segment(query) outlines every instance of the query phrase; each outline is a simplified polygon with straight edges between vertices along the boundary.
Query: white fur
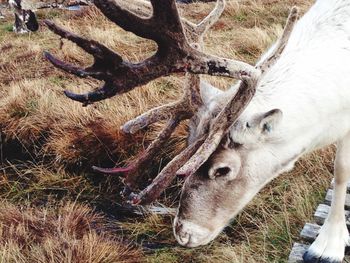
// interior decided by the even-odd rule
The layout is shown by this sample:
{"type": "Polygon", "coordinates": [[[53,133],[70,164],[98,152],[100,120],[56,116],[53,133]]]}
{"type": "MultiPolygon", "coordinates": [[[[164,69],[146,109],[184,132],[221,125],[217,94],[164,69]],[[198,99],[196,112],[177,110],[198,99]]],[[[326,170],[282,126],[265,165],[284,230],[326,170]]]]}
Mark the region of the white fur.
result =
{"type": "MultiPolygon", "coordinates": [[[[273,175],[269,172],[276,165],[290,159],[343,139],[350,130],[350,2],[346,0],[318,0],[312,8],[298,23],[281,58],[261,82],[256,96],[240,118],[244,122],[250,120],[254,114],[259,114],[278,107],[283,113],[283,119],[268,138],[269,142],[264,141],[249,165],[250,173],[266,183],[279,174],[282,170],[273,175]]],[[[345,223],[344,217],[340,216],[335,220],[326,222],[322,228],[320,234],[309,251],[317,256],[341,261],[344,255],[344,247],[349,236],[345,223]]],[[[340,198],[335,198],[332,203],[341,202],[340,198]]],[[[240,132],[232,130],[234,138],[240,132]]],[[[339,209],[337,209],[334,213],[339,213],[339,209]]],[[[244,135],[242,139],[244,144],[244,135]]]]}
{"type": "MultiPolygon", "coordinates": [[[[245,197],[252,196],[264,185],[283,172],[293,167],[295,161],[304,154],[339,141],[342,148],[337,154],[338,161],[336,165],[341,172],[336,173],[336,180],[343,181],[338,184],[330,215],[315,242],[308,251],[319,257],[335,259],[340,262],[344,255],[344,247],[348,240],[348,233],[346,228],[343,210],[345,193],[344,185],[350,178],[350,165],[344,165],[350,162],[350,138],[346,135],[350,133],[350,0],[318,0],[305,16],[298,22],[281,57],[260,82],[256,95],[231,130],[231,137],[237,142],[243,144],[249,154],[243,165],[243,169],[252,182],[247,190],[250,194],[245,197]],[[255,130],[247,127],[246,123],[250,123],[257,117],[273,109],[282,110],[283,116],[268,134],[259,133],[255,130]],[[349,143],[344,146],[346,139],[349,143]]],[[[209,105],[210,110],[223,100],[236,92],[237,86],[222,94],[208,86],[201,89],[212,89],[212,100],[205,100],[209,105]]],[[[243,205],[249,201],[244,199],[243,205]]]]}
{"type": "MultiPolygon", "coordinates": [[[[306,153],[328,145],[342,139],[350,130],[350,0],[318,0],[305,16],[297,24],[291,36],[287,46],[280,59],[261,81],[256,95],[240,117],[238,122],[244,123],[252,120],[256,115],[264,113],[272,109],[280,109],[283,113],[282,119],[269,136],[260,138],[250,138],[249,131],[236,126],[231,131],[232,137],[242,143],[247,145],[252,140],[252,147],[257,148],[254,160],[260,171],[265,173],[271,169],[270,164],[282,162],[299,153],[306,153]],[[269,156],[267,166],[263,164],[267,152],[269,156]],[[262,170],[261,165],[266,168],[262,170]]],[[[221,96],[228,97],[227,93],[233,93],[237,86],[221,96]]],[[[259,174],[259,170],[253,174],[259,174]]]]}

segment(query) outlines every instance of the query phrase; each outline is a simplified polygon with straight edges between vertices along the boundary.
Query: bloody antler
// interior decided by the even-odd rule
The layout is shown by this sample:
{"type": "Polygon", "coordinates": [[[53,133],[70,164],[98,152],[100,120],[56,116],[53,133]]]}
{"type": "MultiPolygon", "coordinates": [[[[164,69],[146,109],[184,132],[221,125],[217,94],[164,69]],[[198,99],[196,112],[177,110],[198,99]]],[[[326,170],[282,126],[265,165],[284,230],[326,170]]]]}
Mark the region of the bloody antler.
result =
{"type": "Polygon", "coordinates": [[[282,52],[286,44],[296,20],[297,12],[293,9],[284,32],[273,53],[264,61],[255,67],[242,62],[213,56],[202,52],[201,47],[203,35],[217,20],[224,8],[225,0],[218,0],[216,7],[210,15],[197,25],[179,17],[174,0],[150,0],[154,12],[150,17],[139,16],[123,8],[114,1],[110,0],[95,0],[95,4],[105,16],[124,29],[132,32],[141,37],[153,40],[157,43],[158,49],[155,55],[139,63],[131,63],[124,60],[118,54],[93,40],[88,40],[66,31],[51,22],[47,22],[48,27],[57,34],[72,41],[94,57],[93,65],[85,69],[63,62],[46,52],[46,56],[55,66],[80,77],[85,77],[89,76],[104,81],[103,87],[96,91],[80,95],[66,91],[67,96],[86,105],[123,93],[157,78],[178,72],[188,72],[183,99],[177,102],[151,110],[124,125],[122,130],[132,133],[162,119],[169,119],[168,123],[158,137],[148,148],[145,153],[130,168],[103,169],[95,168],[104,172],[128,172],[125,182],[130,186],[134,186],[136,179],[130,175],[141,167],[154,156],[157,150],[169,138],[179,122],[192,117],[201,105],[201,99],[199,91],[200,78],[191,74],[205,74],[235,78],[242,80],[238,91],[210,125],[210,132],[199,140],[190,145],[170,162],[153,181],[151,185],[137,195],[133,194],[133,203],[140,203],[145,204],[153,201],[170,184],[176,173],[188,175],[194,173],[210,156],[215,150],[228,130],[248,104],[254,95],[261,74],[273,65],[282,52]]]}

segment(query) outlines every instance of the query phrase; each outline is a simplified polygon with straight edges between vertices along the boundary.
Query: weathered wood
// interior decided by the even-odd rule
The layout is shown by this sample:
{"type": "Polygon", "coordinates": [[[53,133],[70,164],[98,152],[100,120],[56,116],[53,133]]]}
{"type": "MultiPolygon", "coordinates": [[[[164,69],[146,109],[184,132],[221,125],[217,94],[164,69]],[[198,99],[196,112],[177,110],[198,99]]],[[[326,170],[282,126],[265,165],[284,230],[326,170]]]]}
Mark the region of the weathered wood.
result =
{"type": "MultiPolygon", "coordinates": [[[[330,189],[327,192],[325,200],[325,204],[320,204],[315,212],[314,216],[316,224],[306,223],[300,234],[300,236],[307,244],[296,243],[294,244],[288,260],[289,263],[294,263],[303,262],[302,257],[310,245],[316,238],[318,234],[321,227],[325,221],[329,213],[331,208],[330,206],[334,192],[334,190],[330,189]]],[[[350,181],[347,186],[347,190],[348,194],[346,195],[345,208],[346,225],[350,231],[350,181]]],[[[350,247],[347,247],[345,254],[346,255],[343,262],[350,262],[350,247]]],[[[334,186],[334,179],[331,184],[332,189],[334,186]]]]}
{"type": "Polygon", "coordinates": [[[321,227],[322,226],[320,226],[316,224],[306,223],[300,234],[301,238],[303,238],[305,241],[312,242],[315,240],[321,227]]]}
{"type": "MultiPolygon", "coordinates": [[[[330,205],[332,201],[333,193],[334,191],[331,189],[330,188],[327,192],[326,196],[325,201],[326,204],[330,205]]],[[[345,208],[346,210],[350,210],[350,194],[347,194],[346,197],[345,204],[345,208]]]]}
{"type": "MultiPolygon", "coordinates": [[[[350,193],[350,180],[347,184],[347,192],[350,193]]],[[[333,190],[334,186],[334,178],[331,183],[331,187],[333,190]]]]}
{"type": "MultiPolygon", "coordinates": [[[[317,208],[317,209],[314,215],[315,221],[317,224],[322,225],[323,225],[324,222],[328,215],[330,210],[330,206],[324,204],[320,204],[317,208]]],[[[346,223],[348,228],[349,230],[350,228],[350,211],[345,210],[346,223]]]]}
{"type": "Polygon", "coordinates": [[[292,250],[289,256],[288,262],[291,263],[302,263],[303,261],[302,257],[304,253],[305,253],[309,246],[310,245],[307,245],[299,243],[294,243],[292,250]]]}

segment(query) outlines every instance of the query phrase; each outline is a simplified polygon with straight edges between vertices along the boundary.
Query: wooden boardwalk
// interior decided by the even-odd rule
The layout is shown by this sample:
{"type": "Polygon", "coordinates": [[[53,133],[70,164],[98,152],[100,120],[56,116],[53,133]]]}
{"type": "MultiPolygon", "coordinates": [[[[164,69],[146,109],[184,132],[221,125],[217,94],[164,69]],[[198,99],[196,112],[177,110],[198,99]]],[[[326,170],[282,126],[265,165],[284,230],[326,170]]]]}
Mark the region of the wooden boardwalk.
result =
{"type": "MultiPolygon", "coordinates": [[[[291,263],[299,263],[303,262],[302,257],[305,252],[310,245],[315,239],[320,228],[324,222],[329,212],[332,198],[333,194],[333,190],[329,189],[327,192],[324,204],[320,204],[317,209],[314,215],[314,223],[306,223],[300,234],[303,243],[295,243],[290,254],[288,262],[291,263]]],[[[347,193],[345,206],[346,212],[346,224],[350,230],[350,181],[347,187],[347,193]]],[[[345,257],[344,262],[350,263],[350,254],[348,249],[346,252],[347,256],[345,257]]],[[[333,181],[331,187],[333,188],[333,181]]]]}

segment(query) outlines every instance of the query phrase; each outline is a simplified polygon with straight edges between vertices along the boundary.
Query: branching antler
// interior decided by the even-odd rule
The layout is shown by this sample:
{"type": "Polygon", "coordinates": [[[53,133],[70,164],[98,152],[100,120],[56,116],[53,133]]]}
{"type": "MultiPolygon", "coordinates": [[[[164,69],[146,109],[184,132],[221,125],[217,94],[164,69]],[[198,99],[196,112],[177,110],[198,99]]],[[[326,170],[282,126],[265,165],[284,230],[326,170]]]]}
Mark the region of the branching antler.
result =
{"type": "Polygon", "coordinates": [[[153,15],[149,18],[142,18],[119,6],[112,0],[97,0],[93,2],[102,12],[107,17],[112,21],[127,31],[130,31],[141,37],[153,40],[158,44],[158,50],[155,55],[139,63],[134,64],[123,60],[119,55],[93,40],[84,39],[64,30],[51,22],[46,22],[49,28],[57,34],[64,38],[71,40],[95,58],[95,61],[93,65],[85,69],[74,66],[59,60],[47,52],[46,55],[47,59],[57,67],[70,73],[84,78],[89,76],[106,82],[103,87],[96,91],[89,93],[80,95],[66,92],[67,96],[86,105],[112,97],[117,94],[125,93],[138,86],[143,85],[154,79],[174,73],[179,72],[189,72],[197,74],[206,74],[243,79],[259,75],[259,71],[248,64],[238,61],[213,56],[205,54],[191,47],[188,42],[183,29],[174,0],[151,1],[153,8],[153,15]]]}
{"type": "Polygon", "coordinates": [[[156,108],[126,123],[122,128],[124,132],[133,133],[157,121],[169,119],[168,123],[158,137],[138,159],[130,167],[109,169],[94,168],[105,173],[128,172],[125,181],[127,186],[134,188],[136,180],[132,175],[154,157],[158,150],[168,139],[176,127],[182,120],[191,118],[202,104],[199,88],[200,81],[199,76],[190,74],[205,74],[235,78],[241,80],[238,91],[235,95],[211,123],[209,133],[188,147],[168,164],[146,189],[137,195],[132,194],[132,201],[136,204],[144,204],[152,202],[171,182],[176,174],[190,175],[196,171],[210,156],[215,150],[228,130],[248,104],[254,95],[261,74],[274,64],[283,51],[285,47],[297,17],[297,10],[293,9],[284,32],[273,53],[264,61],[255,67],[242,62],[218,57],[203,53],[202,48],[203,35],[217,20],[224,10],[225,0],[218,0],[215,8],[210,15],[197,25],[179,17],[174,0],[150,0],[154,12],[150,17],[139,16],[122,7],[112,0],[94,0],[95,4],[105,16],[125,30],[130,31],[141,37],[153,40],[158,44],[158,50],[154,55],[144,61],[135,64],[124,60],[117,54],[100,43],[80,37],[61,28],[50,22],[46,22],[51,30],[62,37],[72,41],[94,57],[94,62],[92,66],[85,68],[81,68],[62,61],[46,52],[46,56],[55,66],[80,77],[91,77],[104,81],[104,85],[96,91],[82,95],[66,92],[67,97],[87,105],[129,91],[159,77],[180,72],[187,72],[183,98],[177,102],[156,108]]]}
{"type": "MultiPolygon", "coordinates": [[[[155,108],[126,123],[121,129],[126,133],[134,133],[158,121],[170,119],[167,125],[164,129],[141,156],[132,162],[130,166],[125,168],[103,169],[97,167],[93,167],[94,170],[108,174],[123,173],[127,174],[124,182],[127,188],[126,193],[137,188],[137,175],[155,156],[163,144],[168,140],[178,124],[182,121],[191,118],[198,110],[202,103],[200,92],[200,76],[187,73],[184,88],[184,93],[182,97],[179,101],[155,108]]],[[[199,50],[203,49],[202,45],[203,37],[206,32],[219,18],[224,10],[225,2],[220,0],[212,12],[200,23],[196,25],[186,20],[182,19],[186,25],[186,29],[185,33],[187,38],[191,41],[192,45],[199,50]]],[[[162,181],[163,189],[170,184],[175,173],[174,168],[166,168],[157,178],[170,177],[170,180],[157,180],[157,187],[159,190],[158,184],[162,181]]],[[[134,201],[143,199],[134,195],[134,201]]],[[[150,186],[148,189],[152,189],[150,186]]],[[[147,191],[145,190],[145,196],[147,191]]]]}

